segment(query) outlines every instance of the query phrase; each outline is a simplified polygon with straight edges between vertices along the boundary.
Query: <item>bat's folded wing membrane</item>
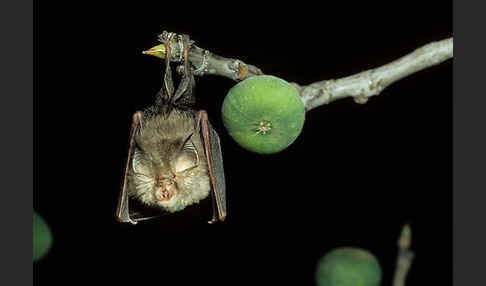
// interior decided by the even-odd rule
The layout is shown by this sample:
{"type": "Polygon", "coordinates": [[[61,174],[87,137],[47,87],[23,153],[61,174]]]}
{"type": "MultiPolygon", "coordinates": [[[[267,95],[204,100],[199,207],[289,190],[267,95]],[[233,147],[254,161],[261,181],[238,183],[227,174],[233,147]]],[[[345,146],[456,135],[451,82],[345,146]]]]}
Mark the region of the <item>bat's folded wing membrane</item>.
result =
{"type": "Polygon", "coordinates": [[[219,136],[209,123],[211,133],[210,135],[211,147],[213,158],[213,164],[215,183],[214,189],[216,198],[216,202],[218,207],[219,219],[223,221],[226,216],[227,212],[226,205],[226,189],[224,173],[222,153],[221,148],[219,136]]]}
{"type": "Polygon", "coordinates": [[[120,193],[116,213],[116,217],[118,221],[123,222],[130,222],[133,224],[137,223],[130,218],[129,206],[128,189],[128,172],[132,157],[133,152],[135,147],[134,135],[139,126],[143,114],[140,110],[133,115],[131,130],[129,137],[129,144],[127,160],[123,180],[122,189],[120,193]]]}
{"type": "Polygon", "coordinates": [[[213,192],[213,206],[215,207],[213,217],[213,221],[218,220],[223,221],[225,218],[227,213],[226,204],[226,189],[223,164],[223,161],[219,136],[211,125],[208,119],[206,111],[201,110],[199,113],[199,118],[201,126],[201,131],[204,142],[210,175],[213,192]],[[217,212],[217,218],[215,217],[217,212]]]}

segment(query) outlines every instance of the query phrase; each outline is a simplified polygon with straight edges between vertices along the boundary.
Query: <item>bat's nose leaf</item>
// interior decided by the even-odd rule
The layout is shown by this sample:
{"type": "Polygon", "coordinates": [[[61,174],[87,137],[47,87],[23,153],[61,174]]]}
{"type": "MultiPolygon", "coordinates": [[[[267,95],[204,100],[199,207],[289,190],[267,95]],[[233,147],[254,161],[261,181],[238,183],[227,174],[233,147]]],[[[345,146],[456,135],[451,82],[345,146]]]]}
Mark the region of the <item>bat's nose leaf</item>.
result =
{"type": "Polygon", "coordinates": [[[166,201],[171,199],[172,197],[173,192],[168,189],[170,188],[159,188],[156,193],[157,199],[161,201],[166,201]]]}

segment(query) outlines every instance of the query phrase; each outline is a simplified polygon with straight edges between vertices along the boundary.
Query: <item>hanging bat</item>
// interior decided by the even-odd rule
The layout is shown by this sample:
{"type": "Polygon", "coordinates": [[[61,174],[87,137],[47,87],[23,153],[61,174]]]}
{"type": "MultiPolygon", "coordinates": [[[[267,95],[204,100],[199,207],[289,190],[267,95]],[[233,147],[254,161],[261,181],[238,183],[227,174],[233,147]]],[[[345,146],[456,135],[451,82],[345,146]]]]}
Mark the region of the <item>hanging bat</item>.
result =
{"type": "Polygon", "coordinates": [[[195,102],[194,89],[195,83],[193,73],[188,61],[188,53],[191,43],[187,35],[178,35],[177,39],[183,46],[184,69],[180,83],[175,93],[170,65],[171,53],[170,42],[176,39],[174,34],[164,31],[158,38],[166,46],[164,84],[157,94],[154,105],[134,114],[130,134],[128,155],[122,187],[116,212],[117,221],[135,224],[140,221],[183,210],[187,206],[197,203],[210,195],[212,196],[213,214],[210,223],[224,220],[226,216],[225,182],[219,137],[209,122],[207,114],[204,110],[196,111],[190,108],[195,102]]]}

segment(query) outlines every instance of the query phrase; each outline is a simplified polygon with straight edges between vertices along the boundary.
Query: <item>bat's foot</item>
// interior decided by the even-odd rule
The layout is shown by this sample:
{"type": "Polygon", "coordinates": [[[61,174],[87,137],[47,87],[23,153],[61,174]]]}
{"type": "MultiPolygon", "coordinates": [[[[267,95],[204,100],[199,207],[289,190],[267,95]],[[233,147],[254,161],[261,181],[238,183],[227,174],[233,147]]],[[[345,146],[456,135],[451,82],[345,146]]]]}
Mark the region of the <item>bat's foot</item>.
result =
{"type": "Polygon", "coordinates": [[[171,32],[163,31],[158,37],[159,41],[165,45],[166,49],[166,54],[168,49],[174,48],[174,46],[171,46],[171,42],[179,47],[175,48],[173,58],[168,57],[170,61],[180,62],[184,62],[184,67],[187,60],[187,52],[190,48],[194,42],[190,40],[189,35],[183,34],[178,34],[171,32]]]}
{"type": "Polygon", "coordinates": [[[181,47],[180,51],[181,53],[181,60],[183,60],[183,64],[184,72],[187,75],[192,72],[189,67],[188,57],[188,53],[191,47],[193,42],[191,41],[190,40],[189,36],[185,34],[181,34],[183,35],[178,35],[178,42],[181,47]]]}
{"type": "Polygon", "coordinates": [[[175,35],[175,33],[164,31],[158,36],[160,42],[167,46],[167,45],[172,39],[175,35]]]}

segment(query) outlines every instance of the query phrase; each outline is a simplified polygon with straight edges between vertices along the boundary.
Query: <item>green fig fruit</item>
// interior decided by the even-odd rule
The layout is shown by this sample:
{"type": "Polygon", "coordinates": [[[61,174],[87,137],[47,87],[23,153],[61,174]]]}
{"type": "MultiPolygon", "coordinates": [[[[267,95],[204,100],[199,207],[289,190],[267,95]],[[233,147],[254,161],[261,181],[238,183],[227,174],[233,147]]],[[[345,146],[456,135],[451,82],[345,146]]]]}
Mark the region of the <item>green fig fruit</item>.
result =
{"type": "Polygon", "coordinates": [[[282,151],[294,142],[302,130],[305,119],[305,107],[296,88],[284,80],[274,76],[266,75],[249,77],[232,87],[225,98],[222,107],[222,117],[224,125],[231,137],[241,146],[249,151],[261,154],[272,154],[282,151]]]}
{"type": "Polygon", "coordinates": [[[382,277],[382,272],[378,261],[373,254],[363,249],[352,247],[341,247],[331,251],[319,260],[316,271],[316,281],[318,286],[377,286],[380,284],[382,277]]]}
{"type": "Polygon", "coordinates": [[[40,259],[46,255],[50,248],[52,244],[52,235],[50,230],[47,224],[43,218],[34,211],[33,218],[33,260],[36,261],[40,259]]]}

